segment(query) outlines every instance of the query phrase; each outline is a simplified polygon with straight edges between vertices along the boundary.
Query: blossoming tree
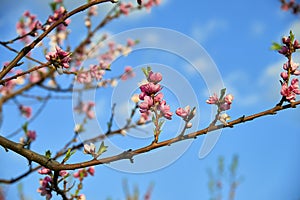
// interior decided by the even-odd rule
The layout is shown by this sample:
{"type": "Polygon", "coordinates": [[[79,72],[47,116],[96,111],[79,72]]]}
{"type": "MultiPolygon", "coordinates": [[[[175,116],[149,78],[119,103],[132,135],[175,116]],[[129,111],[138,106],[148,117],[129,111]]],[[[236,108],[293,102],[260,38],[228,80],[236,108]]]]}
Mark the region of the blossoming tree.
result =
{"type": "MultiPolygon", "coordinates": [[[[34,173],[40,174],[40,186],[36,191],[47,199],[57,196],[61,199],[85,199],[82,189],[86,178],[95,175],[95,166],[111,163],[121,160],[128,160],[134,163],[134,158],[139,155],[143,155],[160,148],[165,148],[176,143],[197,138],[197,136],[209,134],[216,130],[228,128],[267,115],[272,115],[279,111],[296,107],[300,102],[296,100],[300,93],[298,75],[300,75],[299,64],[293,61],[293,55],[300,47],[299,42],[291,31],[288,36],[283,37],[281,43],[274,43],[272,49],[277,51],[288,60],[283,66],[281,85],[281,98],[277,105],[269,109],[247,116],[243,116],[232,120],[227,113],[234,105],[234,94],[226,93],[225,87],[208,97],[206,103],[215,106],[214,117],[207,127],[200,130],[190,131],[194,125],[193,121],[198,112],[198,108],[194,105],[185,105],[181,107],[171,108],[163,83],[165,74],[148,66],[143,66],[144,81],[138,85],[138,93],[133,95],[131,99],[134,105],[129,116],[123,126],[114,129],[113,122],[115,115],[115,105],[112,106],[106,132],[84,139],[80,140],[81,135],[85,132],[90,120],[96,119],[95,107],[97,102],[86,100],[83,93],[87,91],[104,89],[110,86],[114,87],[120,81],[128,81],[136,75],[133,67],[126,65],[122,71],[113,68],[112,63],[120,55],[128,55],[134,46],[138,44],[144,38],[129,38],[123,43],[118,43],[113,41],[105,42],[110,35],[98,33],[104,26],[123,15],[128,15],[134,12],[144,12],[143,9],[149,10],[160,4],[160,0],[139,0],[134,3],[126,3],[113,0],[89,0],[84,4],[72,10],[67,10],[63,0],[54,0],[50,5],[53,13],[45,20],[41,21],[29,11],[25,11],[16,26],[18,36],[12,39],[0,42],[1,46],[14,54],[12,59],[3,60],[3,66],[0,72],[0,102],[1,124],[5,124],[5,119],[10,117],[5,111],[5,107],[8,103],[12,102],[18,115],[22,115],[25,120],[15,125],[18,129],[0,135],[0,145],[4,151],[14,152],[28,160],[28,169],[21,174],[9,179],[0,179],[0,183],[7,184],[12,184],[34,173]],[[32,148],[33,143],[37,143],[42,131],[33,129],[30,125],[41,113],[49,100],[56,99],[61,100],[70,97],[65,95],[57,96],[56,93],[71,94],[76,94],[73,109],[74,113],[80,116],[80,122],[74,123],[74,129],[69,131],[70,140],[65,142],[59,151],[44,149],[43,153],[32,148]],[[105,156],[105,152],[110,150],[104,139],[118,135],[124,136],[133,129],[142,128],[150,123],[152,131],[152,139],[148,144],[141,147],[132,145],[130,149],[110,156],[105,156]],[[84,24],[87,34],[76,46],[68,44],[68,39],[72,33],[68,28],[70,24],[74,23],[71,18],[81,12],[85,13],[84,24]],[[165,125],[175,117],[179,118],[184,124],[177,136],[166,139],[160,139],[165,125]],[[98,14],[96,9],[105,3],[113,4],[113,6],[100,23],[96,24],[93,18],[98,14]],[[81,151],[88,155],[80,157],[79,161],[72,162],[72,158],[81,151]],[[43,103],[40,107],[29,105],[25,99],[43,103]],[[106,74],[112,71],[118,72],[115,76],[107,78],[106,74]],[[19,141],[14,138],[19,134],[23,134],[19,141]],[[21,49],[14,47],[17,45],[23,45],[21,49]],[[100,54],[98,49],[105,49],[100,54]],[[94,61],[88,63],[89,59],[94,61]]],[[[292,9],[294,13],[299,13],[299,6],[293,1],[288,2],[282,1],[282,10],[292,9]]],[[[145,199],[150,199],[151,190],[146,193],[145,199]]]]}

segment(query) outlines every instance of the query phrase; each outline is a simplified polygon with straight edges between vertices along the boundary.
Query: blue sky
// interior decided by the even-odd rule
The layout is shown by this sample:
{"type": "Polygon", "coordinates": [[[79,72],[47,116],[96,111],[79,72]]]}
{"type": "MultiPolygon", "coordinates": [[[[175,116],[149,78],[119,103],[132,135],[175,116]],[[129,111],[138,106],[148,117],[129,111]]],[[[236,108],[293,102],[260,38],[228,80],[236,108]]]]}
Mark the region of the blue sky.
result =
{"type": "MultiPolygon", "coordinates": [[[[295,33],[297,38],[300,34],[300,28],[299,17],[281,11],[279,1],[275,0],[257,1],[240,1],[236,0],[222,1],[180,1],[162,0],[162,5],[153,9],[150,13],[136,13],[131,16],[121,18],[106,26],[102,31],[114,34],[135,28],[152,27],[157,27],[170,29],[186,35],[200,44],[210,56],[220,73],[225,86],[235,97],[232,108],[228,113],[234,118],[255,113],[270,108],[276,104],[280,98],[279,89],[279,75],[284,58],[275,52],[269,50],[273,41],[278,41],[292,29],[295,33]]],[[[87,179],[84,186],[84,191],[88,199],[123,199],[122,183],[123,179],[128,179],[130,186],[138,185],[142,194],[145,192],[149,184],[154,183],[153,200],[160,199],[209,199],[207,168],[216,168],[217,160],[220,155],[225,156],[225,162],[229,164],[233,155],[238,155],[240,160],[238,172],[244,179],[237,190],[236,199],[266,199],[279,200],[283,199],[296,200],[300,198],[299,186],[300,182],[300,176],[298,172],[300,165],[299,153],[300,140],[298,127],[300,114],[299,109],[290,109],[279,113],[275,116],[269,116],[244,124],[239,125],[232,129],[225,129],[211,152],[204,159],[199,159],[198,154],[205,137],[200,137],[192,142],[183,155],[168,166],[152,172],[135,174],[123,172],[113,169],[108,166],[96,166],[96,177],[87,179]]],[[[206,86],[202,78],[188,71],[188,63],[179,56],[164,51],[145,50],[133,52],[130,56],[118,59],[114,64],[116,66],[131,65],[137,68],[146,64],[152,63],[155,69],[175,69],[170,71],[181,73],[192,87],[197,97],[200,123],[198,128],[203,128],[209,123],[211,107],[205,103],[208,93],[206,86]]],[[[54,100],[49,102],[41,117],[31,124],[31,128],[38,130],[38,139],[32,148],[41,153],[48,149],[57,149],[64,144],[65,140],[70,138],[74,126],[71,101],[62,101],[54,100]]],[[[25,1],[9,0],[1,0],[0,25],[1,29],[0,40],[6,40],[15,36],[14,28],[18,18],[27,8],[37,15],[44,21],[48,16],[49,9],[44,1],[31,0],[25,1]]],[[[1,161],[0,177],[12,178],[26,170],[26,160],[13,154],[0,151],[1,161]]],[[[107,92],[100,90],[96,95],[97,104],[96,109],[101,128],[107,121],[107,114],[111,101],[101,97],[113,95],[113,89],[107,92]]],[[[23,120],[9,103],[4,109],[6,122],[1,128],[1,134],[6,135],[15,125],[23,120]]],[[[35,174],[22,180],[26,196],[30,199],[41,199],[36,191],[39,175],[35,174]]],[[[124,148],[132,148],[131,144],[142,145],[150,141],[148,135],[144,136],[146,139],[136,141],[137,134],[145,134],[138,131],[128,132],[130,138],[123,144],[124,138],[118,137],[111,140],[124,148]]],[[[83,15],[72,18],[72,24],[71,43],[77,44],[83,33],[81,25],[83,15]]],[[[175,110],[180,97],[184,103],[191,97],[179,94],[175,87],[180,87],[180,82],[167,92],[171,106],[175,110]]],[[[8,194],[8,199],[17,199],[17,184],[6,186],[8,194]]],[[[0,61],[8,61],[14,54],[6,53],[2,47],[0,61]]],[[[180,122],[177,118],[174,123],[166,126],[164,138],[169,138],[168,131],[175,124],[180,122]]],[[[67,1],[68,8],[73,8],[81,2],[74,3],[67,1]]],[[[78,156],[71,161],[78,161],[82,154],[78,151],[78,156]]],[[[148,38],[141,34],[141,43],[148,38]]],[[[106,10],[111,6],[107,4],[101,10],[106,10]]],[[[137,165],[143,163],[137,158],[137,165]]],[[[21,135],[17,135],[14,139],[18,140],[21,135]]],[[[162,84],[168,85],[167,79],[162,84]]],[[[177,150],[175,145],[171,150],[177,150]]],[[[204,67],[210,66],[206,62],[204,67]]]]}

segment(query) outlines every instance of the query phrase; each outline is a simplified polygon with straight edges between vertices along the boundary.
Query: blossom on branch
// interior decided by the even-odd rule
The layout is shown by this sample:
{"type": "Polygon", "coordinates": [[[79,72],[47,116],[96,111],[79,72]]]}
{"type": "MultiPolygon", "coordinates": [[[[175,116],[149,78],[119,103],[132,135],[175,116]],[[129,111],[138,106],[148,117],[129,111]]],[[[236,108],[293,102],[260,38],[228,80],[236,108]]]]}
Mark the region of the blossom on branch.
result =
{"type": "Polygon", "coordinates": [[[283,96],[290,102],[294,102],[296,99],[296,95],[299,95],[300,94],[299,85],[299,80],[296,78],[295,78],[291,81],[291,85],[289,86],[286,85],[288,84],[284,82],[282,85],[281,92],[280,92],[282,96],[283,96]]]}
{"type": "Polygon", "coordinates": [[[71,60],[70,54],[72,53],[63,51],[60,47],[56,46],[56,52],[51,52],[47,53],[46,58],[52,64],[56,67],[57,71],[61,74],[63,73],[63,68],[69,68],[69,63],[71,60]]]}
{"type": "Polygon", "coordinates": [[[30,118],[32,114],[32,108],[28,106],[20,105],[19,108],[21,112],[21,114],[27,118],[30,118]]]}

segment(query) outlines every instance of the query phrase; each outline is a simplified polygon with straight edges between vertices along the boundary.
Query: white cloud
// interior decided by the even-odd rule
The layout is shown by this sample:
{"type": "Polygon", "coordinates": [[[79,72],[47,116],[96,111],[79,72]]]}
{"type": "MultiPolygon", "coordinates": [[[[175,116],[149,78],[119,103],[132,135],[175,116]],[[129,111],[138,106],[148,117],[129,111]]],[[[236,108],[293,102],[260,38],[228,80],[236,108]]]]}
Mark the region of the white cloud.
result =
{"type": "Polygon", "coordinates": [[[205,41],[206,39],[214,33],[218,31],[226,29],[228,27],[228,23],[224,20],[220,19],[212,19],[206,22],[207,23],[198,24],[192,28],[192,36],[197,40],[201,42],[205,41]]]}

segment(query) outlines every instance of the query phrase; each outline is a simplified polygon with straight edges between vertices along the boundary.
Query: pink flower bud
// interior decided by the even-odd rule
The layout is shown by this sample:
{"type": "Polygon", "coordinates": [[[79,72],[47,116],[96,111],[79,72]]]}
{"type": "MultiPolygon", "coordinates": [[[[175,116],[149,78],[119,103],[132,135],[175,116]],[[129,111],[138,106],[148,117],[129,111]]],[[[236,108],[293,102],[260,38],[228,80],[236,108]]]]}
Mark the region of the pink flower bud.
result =
{"type": "Polygon", "coordinates": [[[300,47],[299,41],[297,40],[295,40],[293,45],[294,47],[294,49],[299,49],[300,47]]]}
{"type": "Polygon", "coordinates": [[[233,95],[229,94],[227,95],[226,95],[224,99],[227,104],[231,104],[234,98],[233,95]]]}
{"type": "Polygon", "coordinates": [[[159,73],[154,73],[151,71],[150,70],[148,77],[148,81],[151,82],[155,83],[155,84],[161,81],[162,79],[162,75],[159,73]]]}
{"type": "Polygon", "coordinates": [[[284,37],[283,36],[282,41],[284,44],[289,44],[290,42],[290,37],[284,37]]]}
{"type": "Polygon", "coordinates": [[[51,170],[44,167],[42,167],[39,171],[38,169],[38,173],[41,174],[48,174],[52,171],[51,170]]]}
{"type": "Polygon", "coordinates": [[[60,176],[64,177],[68,175],[69,173],[65,170],[61,170],[59,173],[60,176]]]}
{"type": "Polygon", "coordinates": [[[288,76],[287,72],[281,72],[280,76],[281,76],[283,80],[287,80],[288,76]]]}
{"type": "Polygon", "coordinates": [[[90,166],[92,167],[89,167],[87,171],[90,175],[94,176],[95,171],[94,166],[90,166]]]}
{"type": "Polygon", "coordinates": [[[28,130],[26,134],[29,140],[30,139],[32,141],[34,141],[36,138],[36,131],[28,130]]]}
{"type": "Polygon", "coordinates": [[[281,54],[286,55],[287,54],[289,50],[286,46],[282,46],[281,50],[277,51],[281,54]]]}
{"type": "Polygon", "coordinates": [[[211,104],[215,104],[219,101],[218,96],[214,93],[212,97],[211,95],[207,101],[206,99],[206,103],[211,104]]]}

